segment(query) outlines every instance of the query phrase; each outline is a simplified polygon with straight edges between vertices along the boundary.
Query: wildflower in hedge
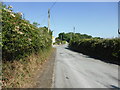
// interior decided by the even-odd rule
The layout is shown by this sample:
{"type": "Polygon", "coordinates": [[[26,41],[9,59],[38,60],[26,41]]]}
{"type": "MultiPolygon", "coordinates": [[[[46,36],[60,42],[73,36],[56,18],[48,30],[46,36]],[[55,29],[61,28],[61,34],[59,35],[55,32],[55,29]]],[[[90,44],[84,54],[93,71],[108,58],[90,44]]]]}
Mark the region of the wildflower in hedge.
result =
{"type": "Polygon", "coordinates": [[[20,16],[24,15],[20,12],[16,13],[20,16]]]}
{"type": "Polygon", "coordinates": [[[19,26],[15,26],[15,29],[12,31],[19,31],[19,26]]]}
{"type": "Polygon", "coordinates": [[[25,34],[22,32],[18,31],[19,34],[25,34]]]}
{"type": "Polygon", "coordinates": [[[2,9],[6,11],[6,8],[4,8],[2,9]]]}
{"type": "Polygon", "coordinates": [[[12,11],[8,9],[4,8],[2,9],[5,10],[7,12],[11,13],[12,11]]]}
{"type": "Polygon", "coordinates": [[[19,30],[19,26],[15,26],[15,29],[18,30],[19,30]]]}
{"type": "Polygon", "coordinates": [[[22,13],[15,13],[10,9],[13,7],[9,6],[9,8],[4,8],[3,6],[2,16],[3,16],[2,20],[0,20],[3,24],[2,25],[3,38],[2,36],[3,42],[3,43],[0,42],[0,47],[1,45],[3,46],[2,50],[3,50],[2,56],[3,54],[3,59],[6,60],[14,60],[18,59],[18,60],[22,58],[27,54],[25,53],[30,53],[38,48],[40,49],[38,50],[49,47],[51,44],[51,40],[49,38],[51,37],[48,32],[44,33],[42,32],[47,31],[47,28],[43,29],[43,30],[38,28],[31,24],[30,23],[28,20],[26,20],[19,16],[20,15],[22,15],[22,13]],[[11,32],[11,28],[13,33],[11,33],[8,35],[9,32],[11,32]],[[47,38],[48,40],[45,39],[47,38]],[[13,43],[8,43],[11,42],[13,43]],[[30,48],[33,47],[32,49],[30,48]],[[20,52],[22,53],[17,53],[20,52]]]}
{"type": "Polygon", "coordinates": [[[12,13],[9,14],[13,17],[14,17],[16,16],[12,13]]]}
{"type": "Polygon", "coordinates": [[[32,41],[30,40],[32,39],[28,38],[29,41],[32,41]]]}
{"type": "Polygon", "coordinates": [[[14,7],[10,6],[12,5],[8,6],[9,9],[14,7]]]}
{"type": "Polygon", "coordinates": [[[4,7],[3,10],[7,11],[6,7],[5,9],[4,7]]]}
{"type": "Polygon", "coordinates": [[[12,11],[11,10],[7,10],[7,12],[11,13],[12,11]]]}
{"type": "Polygon", "coordinates": [[[26,26],[28,24],[22,23],[26,26]]]}

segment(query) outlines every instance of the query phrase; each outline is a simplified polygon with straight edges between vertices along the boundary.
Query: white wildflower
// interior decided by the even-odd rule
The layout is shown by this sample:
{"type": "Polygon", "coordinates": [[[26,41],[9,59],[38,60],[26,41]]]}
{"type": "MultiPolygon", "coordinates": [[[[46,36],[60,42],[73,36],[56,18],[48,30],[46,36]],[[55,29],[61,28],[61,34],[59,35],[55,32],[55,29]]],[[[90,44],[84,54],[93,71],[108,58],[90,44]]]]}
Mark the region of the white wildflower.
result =
{"type": "Polygon", "coordinates": [[[2,9],[6,11],[8,9],[4,8],[2,9]]]}
{"type": "Polygon", "coordinates": [[[4,8],[2,9],[5,10],[7,12],[11,13],[12,11],[8,9],[4,8]]]}
{"type": "Polygon", "coordinates": [[[24,15],[20,12],[18,12],[18,15],[22,16],[24,15]]]}
{"type": "Polygon", "coordinates": [[[18,33],[20,34],[24,34],[24,33],[19,31],[18,33]]]}
{"type": "Polygon", "coordinates": [[[7,12],[11,13],[12,11],[11,10],[7,10],[7,12]]]}
{"type": "Polygon", "coordinates": [[[19,29],[19,26],[15,26],[16,29],[19,29]]]}
{"type": "Polygon", "coordinates": [[[28,38],[29,41],[32,41],[30,40],[32,39],[28,38]]]}
{"type": "Polygon", "coordinates": [[[15,29],[12,31],[19,31],[19,26],[15,26],[15,29]]]}
{"type": "Polygon", "coordinates": [[[12,5],[8,6],[9,9],[14,7],[10,6],[12,5]]]}
{"type": "Polygon", "coordinates": [[[26,26],[28,24],[23,24],[26,26]]]}
{"type": "Polygon", "coordinates": [[[9,14],[13,17],[14,17],[16,16],[12,13],[9,14]]]}

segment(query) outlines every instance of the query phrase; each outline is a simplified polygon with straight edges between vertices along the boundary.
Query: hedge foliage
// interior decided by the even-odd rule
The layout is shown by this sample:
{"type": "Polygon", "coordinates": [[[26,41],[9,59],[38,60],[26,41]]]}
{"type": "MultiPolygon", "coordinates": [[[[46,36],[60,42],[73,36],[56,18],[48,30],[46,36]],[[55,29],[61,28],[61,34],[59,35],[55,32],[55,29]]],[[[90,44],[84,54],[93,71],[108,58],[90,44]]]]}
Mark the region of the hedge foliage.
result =
{"type": "Polygon", "coordinates": [[[80,52],[84,54],[85,54],[96,57],[102,59],[106,60],[104,61],[108,60],[108,62],[119,63],[118,60],[120,60],[120,38],[116,38],[114,39],[84,39],[76,40],[72,40],[69,45],[70,48],[80,52]]]}
{"type": "Polygon", "coordinates": [[[39,28],[32,24],[31,25],[29,21],[22,18],[22,13],[17,13],[13,12],[11,8],[13,7],[9,6],[8,8],[4,6],[3,6],[2,11],[2,21],[1,19],[2,23],[2,54],[3,60],[11,60],[18,59],[18,60],[23,57],[27,56],[32,53],[35,52],[35,53],[40,51],[41,50],[47,49],[47,48],[51,46],[52,40],[52,34],[51,30],[50,32],[47,31],[47,27],[45,27],[39,28]]]}

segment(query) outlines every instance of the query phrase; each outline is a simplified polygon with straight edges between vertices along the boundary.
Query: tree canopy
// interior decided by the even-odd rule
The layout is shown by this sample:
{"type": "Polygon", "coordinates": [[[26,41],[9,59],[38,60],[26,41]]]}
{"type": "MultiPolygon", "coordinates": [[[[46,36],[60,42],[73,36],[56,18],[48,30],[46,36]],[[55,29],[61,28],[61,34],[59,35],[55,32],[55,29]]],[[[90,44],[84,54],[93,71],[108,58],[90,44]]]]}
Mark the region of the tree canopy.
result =
{"type": "Polygon", "coordinates": [[[92,36],[90,35],[85,34],[75,33],[71,32],[67,33],[62,32],[61,34],[60,32],[57,38],[61,40],[65,40],[65,41],[69,42],[70,40],[79,39],[92,38],[92,36]]]}

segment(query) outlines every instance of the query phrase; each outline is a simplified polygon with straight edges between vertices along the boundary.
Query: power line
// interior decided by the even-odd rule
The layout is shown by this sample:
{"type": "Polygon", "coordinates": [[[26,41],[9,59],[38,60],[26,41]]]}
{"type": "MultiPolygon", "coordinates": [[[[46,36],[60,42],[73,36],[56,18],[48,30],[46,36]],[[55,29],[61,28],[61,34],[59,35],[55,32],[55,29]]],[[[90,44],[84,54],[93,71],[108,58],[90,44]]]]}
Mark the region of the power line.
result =
{"type": "Polygon", "coordinates": [[[56,3],[55,1],[49,9],[48,7],[48,33],[50,29],[50,11],[56,3]]]}
{"type": "Polygon", "coordinates": [[[47,16],[46,14],[41,22],[40,26],[42,26],[45,22],[47,16]]]}
{"type": "Polygon", "coordinates": [[[53,8],[56,3],[57,0],[52,4],[52,6],[50,8],[50,10],[53,8]]]}
{"type": "Polygon", "coordinates": [[[73,32],[75,35],[75,27],[73,27],[73,32]]]}
{"type": "MultiPolygon", "coordinates": [[[[40,25],[42,26],[43,25],[45,21],[46,15],[45,15],[40,25]]],[[[49,7],[50,11],[54,6],[55,5],[57,0],[51,5],[50,9],[49,7]]]]}

